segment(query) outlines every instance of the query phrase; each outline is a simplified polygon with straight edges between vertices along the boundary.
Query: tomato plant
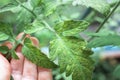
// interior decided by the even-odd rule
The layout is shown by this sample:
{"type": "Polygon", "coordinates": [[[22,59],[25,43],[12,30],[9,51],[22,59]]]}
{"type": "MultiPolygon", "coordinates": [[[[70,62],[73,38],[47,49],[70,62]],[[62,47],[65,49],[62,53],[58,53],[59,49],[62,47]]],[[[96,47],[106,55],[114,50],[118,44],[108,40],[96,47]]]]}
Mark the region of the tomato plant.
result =
{"type": "MultiPolygon", "coordinates": [[[[0,50],[3,54],[10,55],[7,57],[11,57],[17,59],[19,59],[18,58],[15,52],[16,47],[21,44],[23,46],[22,48],[22,52],[25,57],[32,62],[39,66],[46,68],[54,69],[55,68],[59,68],[61,73],[65,72],[67,77],[68,76],[72,76],[72,80],[90,80],[92,79],[92,75],[94,68],[94,62],[90,56],[94,53],[91,50],[92,47],[98,47],[106,45],[118,45],[120,44],[119,39],[120,41],[120,37],[117,35],[105,35],[103,36],[99,34],[100,29],[102,28],[109,18],[117,8],[119,6],[120,2],[120,1],[114,1],[114,3],[109,3],[105,0],[54,0],[10,0],[9,3],[2,5],[0,9],[0,14],[4,16],[0,16],[1,20],[0,21],[0,44],[1,42],[0,50]],[[74,20],[75,14],[74,17],[69,17],[72,8],[77,9],[84,6],[84,8],[89,7],[87,8],[97,13],[98,13],[104,17],[104,19],[101,23],[97,30],[93,33],[91,33],[91,37],[88,41],[83,38],[79,36],[79,38],[77,35],[82,32],[86,30],[92,22],[91,23],[92,20],[87,19],[83,19],[88,15],[84,13],[84,17],[80,18],[83,20],[75,19],[74,20]],[[49,41],[49,57],[45,54],[40,50],[38,50],[42,47],[38,47],[34,46],[29,38],[25,38],[26,35],[33,35],[37,32],[40,32],[45,29],[46,29],[52,33],[54,37],[49,41]],[[8,41],[15,45],[11,48],[13,49],[7,49],[9,48],[1,45],[8,41]],[[22,38],[19,40],[15,39],[16,35],[17,34],[21,32],[24,32],[22,38]],[[54,62],[57,58],[58,62],[56,65],[54,62]],[[106,40],[106,38],[110,38],[110,41],[106,40]],[[6,15],[9,14],[10,16],[6,15]]],[[[39,34],[36,36],[39,37],[39,34]]],[[[78,12],[77,10],[75,11],[78,12]]]]}

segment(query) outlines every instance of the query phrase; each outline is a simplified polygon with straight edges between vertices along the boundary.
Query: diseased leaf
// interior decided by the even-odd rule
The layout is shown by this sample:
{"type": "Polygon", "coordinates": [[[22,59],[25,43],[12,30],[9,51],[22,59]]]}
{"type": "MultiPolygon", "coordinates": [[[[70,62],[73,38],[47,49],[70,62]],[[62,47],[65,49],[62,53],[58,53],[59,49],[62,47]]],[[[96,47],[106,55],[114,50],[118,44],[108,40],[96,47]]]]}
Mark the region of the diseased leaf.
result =
{"type": "Polygon", "coordinates": [[[61,72],[65,72],[66,70],[66,76],[68,76],[72,74],[72,79],[75,80],[92,80],[92,72],[94,67],[93,66],[93,62],[91,58],[88,56],[91,55],[91,51],[85,48],[86,43],[83,41],[81,41],[81,40],[74,37],[66,37],[68,38],[63,37],[62,38],[58,38],[53,40],[53,41],[50,42],[50,56],[52,60],[56,60],[54,59],[58,58],[58,62],[60,66],[60,70],[61,72]]]}
{"type": "Polygon", "coordinates": [[[70,20],[68,21],[62,22],[55,26],[55,29],[58,33],[63,35],[64,36],[73,36],[83,31],[88,27],[89,23],[85,21],[76,21],[70,20]]]}
{"type": "Polygon", "coordinates": [[[37,48],[31,44],[27,43],[23,46],[22,51],[22,52],[26,58],[38,66],[46,68],[51,68],[49,69],[54,68],[56,68],[58,66],[55,64],[51,61],[50,61],[48,57],[44,54],[37,48]]]}
{"type": "Polygon", "coordinates": [[[36,20],[31,24],[26,26],[25,27],[24,32],[28,34],[30,34],[43,29],[45,28],[43,23],[36,20]]]}
{"type": "Polygon", "coordinates": [[[0,52],[3,54],[7,54],[8,50],[9,51],[8,47],[4,46],[0,46],[0,52]]]}
{"type": "Polygon", "coordinates": [[[9,37],[9,36],[2,32],[0,32],[0,41],[3,41],[8,39],[9,37]]]}
{"type": "Polygon", "coordinates": [[[43,1],[44,5],[44,10],[45,8],[44,12],[45,16],[47,16],[51,14],[56,10],[57,6],[59,6],[59,1],[55,0],[53,0],[49,1],[51,0],[45,0],[43,1]]]}
{"type": "Polygon", "coordinates": [[[90,7],[94,9],[103,14],[107,15],[108,14],[110,10],[110,6],[107,2],[106,0],[74,0],[73,3],[73,5],[83,5],[87,7],[90,7]]]}
{"type": "Polygon", "coordinates": [[[110,45],[119,46],[120,44],[120,36],[116,35],[106,35],[108,36],[104,36],[98,37],[89,42],[87,46],[89,48],[102,47],[103,46],[110,45]]]}
{"type": "Polygon", "coordinates": [[[12,30],[11,26],[7,25],[9,24],[0,23],[0,32],[5,33],[7,35],[12,36],[10,37],[14,36],[12,34],[12,30]]]}

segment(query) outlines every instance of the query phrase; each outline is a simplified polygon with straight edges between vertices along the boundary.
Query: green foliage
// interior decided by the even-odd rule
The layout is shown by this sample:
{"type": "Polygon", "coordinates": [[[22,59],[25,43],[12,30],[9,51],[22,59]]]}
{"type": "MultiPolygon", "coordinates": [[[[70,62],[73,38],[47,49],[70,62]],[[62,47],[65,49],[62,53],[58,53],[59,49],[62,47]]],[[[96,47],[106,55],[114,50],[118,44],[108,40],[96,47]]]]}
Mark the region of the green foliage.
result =
{"type": "Polygon", "coordinates": [[[36,47],[31,44],[27,38],[27,41],[25,41],[25,44],[22,49],[22,52],[27,59],[39,66],[46,68],[50,68],[51,69],[52,68],[56,68],[58,66],[55,64],[51,61],[50,61],[48,57],[44,54],[36,47]]]}
{"type": "Polygon", "coordinates": [[[62,72],[66,71],[66,76],[70,76],[68,75],[72,74],[72,79],[75,80],[89,80],[93,79],[91,78],[93,67],[93,61],[87,56],[91,54],[85,52],[83,51],[87,49],[85,49],[85,44],[87,44],[83,41],[82,41],[79,39],[72,37],[73,38],[68,38],[62,37],[64,38],[53,39],[55,40],[51,41],[50,46],[51,44],[50,49],[50,54],[53,61],[56,57],[58,57],[58,61],[60,66],[61,73],[62,72]]]}
{"type": "Polygon", "coordinates": [[[7,25],[9,24],[0,23],[0,32],[2,32],[2,34],[6,35],[6,39],[8,34],[11,38],[13,35],[12,34],[12,30],[11,26],[7,25]]]}
{"type": "Polygon", "coordinates": [[[88,43],[87,47],[91,48],[95,47],[93,48],[97,47],[101,47],[106,45],[110,45],[119,46],[120,44],[120,36],[116,35],[106,35],[108,36],[104,36],[98,37],[94,39],[88,43]]]}
{"type": "Polygon", "coordinates": [[[66,76],[70,76],[72,73],[72,79],[75,80],[91,80],[92,78],[91,76],[92,74],[91,70],[92,71],[94,67],[93,66],[93,62],[91,58],[88,56],[91,55],[91,51],[88,50],[84,47],[86,46],[86,42],[73,36],[73,35],[77,34],[82,31],[86,29],[88,25],[88,23],[83,21],[84,22],[80,21],[66,21],[64,22],[59,24],[54,27],[57,32],[60,35],[56,35],[58,36],[50,42],[50,57],[52,60],[56,60],[54,59],[58,58],[58,62],[60,66],[60,71],[62,72],[66,72],[66,76]],[[66,34],[69,34],[69,37],[62,34],[64,32],[66,32],[66,34]],[[74,33],[70,33],[71,30],[74,33]]]}
{"type": "Polygon", "coordinates": [[[55,11],[58,5],[59,5],[57,0],[51,0],[53,1],[48,0],[44,0],[43,3],[44,3],[44,7],[45,11],[44,9],[45,16],[47,16],[53,13],[54,11],[54,9],[55,11]]]}
{"type": "Polygon", "coordinates": [[[33,9],[38,6],[41,2],[43,0],[30,0],[28,1],[32,4],[30,5],[33,6],[33,9]]]}
{"type": "Polygon", "coordinates": [[[70,21],[65,21],[60,23],[54,27],[56,31],[60,34],[64,36],[73,36],[83,31],[88,27],[89,23],[85,21],[78,21],[68,20],[70,21]]]}
{"type": "Polygon", "coordinates": [[[120,79],[120,65],[118,65],[113,72],[113,74],[115,77],[120,79]]]}
{"type": "Polygon", "coordinates": [[[13,59],[19,59],[19,57],[17,56],[15,51],[13,50],[9,51],[11,52],[11,55],[13,59]]]}
{"type": "MultiPolygon", "coordinates": [[[[89,25],[89,23],[85,21],[74,20],[77,18],[75,17],[71,18],[69,15],[68,17],[69,13],[73,14],[71,13],[75,12],[70,9],[76,8],[73,4],[83,5],[87,7],[90,7],[105,15],[110,11],[110,5],[104,0],[26,0],[23,1],[19,0],[14,0],[16,1],[11,4],[3,5],[0,9],[1,9],[0,14],[1,21],[2,21],[1,14],[10,14],[15,15],[13,19],[15,20],[9,24],[14,26],[10,27],[9,25],[0,23],[0,37],[0,41],[6,40],[10,37],[14,37],[13,32],[12,30],[21,32],[25,32],[27,34],[32,34],[41,31],[45,29],[49,31],[54,35],[51,35],[55,39],[49,38],[50,44],[50,59],[43,53],[41,52],[39,48],[34,46],[29,38],[25,39],[23,35],[24,43],[22,48],[22,52],[25,57],[32,62],[39,66],[46,68],[50,68],[50,69],[59,67],[50,60],[54,60],[58,59],[58,63],[60,67],[60,71],[66,73],[66,76],[72,76],[72,80],[92,80],[92,72],[94,68],[93,63],[94,65],[94,63],[90,56],[92,53],[91,49],[86,48],[86,44],[85,40],[76,38],[76,35],[85,30],[86,30],[89,25]],[[70,11],[69,12],[65,9],[69,9],[70,11]],[[66,14],[66,15],[63,14],[67,13],[66,14]],[[18,30],[20,29],[21,31],[18,30]]],[[[102,46],[110,44],[118,45],[119,44],[119,40],[118,36],[114,36],[112,35],[110,36],[101,36],[90,42],[88,45],[89,48],[94,47],[102,46]],[[105,39],[110,39],[109,41],[105,39]]],[[[10,51],[12,58],[18,59],[18,57],[15,52],[14,47],[20,45],[16,43],[10,51]]],[[[6,48],[0,51],[4,53],[5,54],[7,49],[6,48]]],[[[82,12],[82,11],[76,10],[77,11],[78,11],[78,17],[82,12]]],[[[78,6],[82,8],[83,10],[83,6],[78,6]]],[[[76,16],[76,14],[75,14],[71,16],[76,16]]],[[[10,19],[7,17],[3,17],[8,19],[10,19]]],[[[39,38],[40,36],[41,35],[36,36],[39,38]]],[[[17,40],[13,40],[14,43],[17,40]]],[[[47,36],[51,37],[51,36],[47,35],[47,36]]],[[[18,42],[22,42],[22,39],[21,41],[18,42]]]]}
{"type": "Polygon", "coordinates": [[[108,14],[110,10],[110,6],[107,2],[106,0],[74,0],[73,3],[74,4],[83,5],[87,7],[90,7],[98,11],[103,14],[107,15],[108,14]]]}
{"type": "Polygon", "coordinates": [[[0,32],[0,41],[3,41],[8,39],[9,37],[9,36],[2,32],[0,32]]]}
{"type": "Polygon", "coordinates": [[[8,47],[4,46],[0,46],[0,52],[3,54],[7,54],[8,50],[9,51],[8,47]]]}
{"type": "Polygon", "coordinates": [[[34,22],[24,27],[24,32],[28,34],[35,33],[36,31],[40,31],[40,30],[44,29],[44,24],[41,22],[37,20],[34,21],[34,22]]]}

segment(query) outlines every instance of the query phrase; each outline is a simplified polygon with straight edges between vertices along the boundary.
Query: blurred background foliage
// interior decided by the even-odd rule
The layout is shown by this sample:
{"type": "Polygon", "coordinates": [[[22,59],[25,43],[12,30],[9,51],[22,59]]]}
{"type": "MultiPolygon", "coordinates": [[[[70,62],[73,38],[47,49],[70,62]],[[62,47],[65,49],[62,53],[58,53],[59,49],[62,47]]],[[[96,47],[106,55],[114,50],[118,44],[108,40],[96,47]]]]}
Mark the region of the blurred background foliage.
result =
{"type": "MultiPolygon", "coordinates": [[[[79,34],[82,36],[87,40],[89,39],[89,35],[90,33],[95,31],[98,27],[98,25],[102,22],[105,17],[106,16],[100,15],[102,14],[96,11],[91,8],[88,8],[84,6],[74,6],[70,4],[64,4],[61,6],[57,7],[57,9],[55,13],[50,15],[51,16],[45,17],[45,19],[50,25],[51,26],[55,26],[53,25],[59,21],[57,20],[68,20],[72,19],[77,20],[85,20],[91,23],[89,28],[87,30],[79,34]]],[[[93,51],[96,53],[91,57],[96,61],[95,66],[96,66],[93,75],[93,80],[120,80],[120,58],[114,58],[104,59],[100,56],[102,52],[105,52],[104,54],[108,54],[108,53],[104,51],[108,50],[108,51],[112,50],[114,54],[114,51],[120,51],[120,50],[119,46],[115,47],[116,46],[105,46],[107,47],[93,48],[93,51]]],[[[14,11],[12,11],[0,12],[0,22],[8,23],[12,24],[14,32],[16,35],[22,31],[24,30],[24,25],[30,22],[32,22],[32,17],[30,13],[23,9],[22,11],[18,12],[17,11],[15,8],[14,11]],[[19,14],[15,14],[14,12],[15,11],[19,14]]],[[[101,35],[116,34],[120,35],[120,5],[119,7],[111,17],[101,30],[100,30],[99,34],[101,35]]],[[[37,37],[39,39],[41,47],[45,47],[49,45],[49,41],[54,38],[54,34],[48,30],[45,29],[41,31],[38,31],[32,35],[37,37]]],[[[57,70],[53,70],[53,72],[54,80],[71,80],[71,76],[66,78],[64,73],[62,74],[59,73],[59,69],[55,69],[57,70]]],[[[13,4],[17,5],[14,0],[1,0],[0,3],[0,11],[6,6],[13,4]]],[[[110,5],[113,6],[114,6],[117,0],[107,0],[110,5]]],[[[42,10],[42,9],[38,7],[35,11],[37,13],[41,12],[42,10]]],[[[24,2],[28,1],[26,0],[20,0],[18,1],[24,2]]],[[[43,16],[41,13],[40,17],[43,16]]]]}

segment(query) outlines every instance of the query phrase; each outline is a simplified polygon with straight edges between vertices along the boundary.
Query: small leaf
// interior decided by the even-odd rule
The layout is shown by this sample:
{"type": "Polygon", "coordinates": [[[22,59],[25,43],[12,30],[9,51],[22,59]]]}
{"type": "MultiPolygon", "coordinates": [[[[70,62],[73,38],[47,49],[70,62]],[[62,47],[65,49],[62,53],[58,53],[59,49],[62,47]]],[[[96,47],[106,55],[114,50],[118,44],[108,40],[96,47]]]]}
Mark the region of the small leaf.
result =
{"type": "Polygon", "coordinates": [[[33,8],[34,8],[40,4],[41,2],[41,0],[29,0],[29,1],[31,4],[33,8]]]}
{"type": "Polygon", "coordinates": [[[51,68],[49,69],[54,68],[56,68],[58,66],[55,64],[51,61],[50,61],[48,57],[44,54],[37,48],[31,44],[27,43],[23,46],[22,51],[22,52],[26,58],[38,66],[46,68],[51,68]]]}
{"type": "Polygon", "coordinates": [[[24,32],[28,34],[30,34],[40,30],[44,29],[44,24],[41,24],[43,23],[36,20],[31,24],[26,26],[25,27],[24,31],[25,30],[24,32]]]}
{"type": "Polygon", "coordinates": [[[12,33],[12,29],[11,26],[7,25],[9,24],[0,23],[0,32],[5,33],[5,34],[11,36],[9,37],[13,37],[12,33]]]}
{"type": "Polygon", "coordinates": [[[107,2],[106,0],[74,0],[73,3],[73,5],[83,5],[87,7],[90,7],[105,15],[107,15],[108,14],[110,10],[110,6],[107,2]]]}
{"type": "Polygon", "coordinates": [[[54,27],[55,29],[58,33],[63,35],[64,36],[74,36],[79,33],[83,31],[88,27],[89,23],[85,21],[77,21],[69,20],[71,21],[67,21],[60,23],[54,27]]]}
{"type": "Polygon", "coordinates": [[[120,36],[116,35],[106,35],[108,36],[104,36],[98,37],[89,42],[87,46],[89,48],[102,47],[103,46],[110,45],[119,46],[120,44],[120,36]]]}
{"type": "Polygon", "coordinates": [[[19,57],[17,56],[15,51],[13,50],[12,49],[11,54],[13,59],[19,59],[19,57]]]}
{"type": "Polygon", "coordinates": [[[44,7],[45,11],[44,12],[45,16],[47,16],[53,13],[57,8],[58,5],[59,7],[59,1],[55,0],[53,0],[49,1],[51,0],[45,0],[42,2],[46,5],[44,7]]]}
{"type": "Polygon", "coordinates": [[[0,41],[3,41],[8,39],[9,37],[9,36],[2,32],[0,32],[0,41]]]}
{"type": "Polygon", "coordinates": [[[7,54],[8,50],[9,51],[8,47],[4,46],[0,46],[0,52],[3,54],[7,54]]]}

